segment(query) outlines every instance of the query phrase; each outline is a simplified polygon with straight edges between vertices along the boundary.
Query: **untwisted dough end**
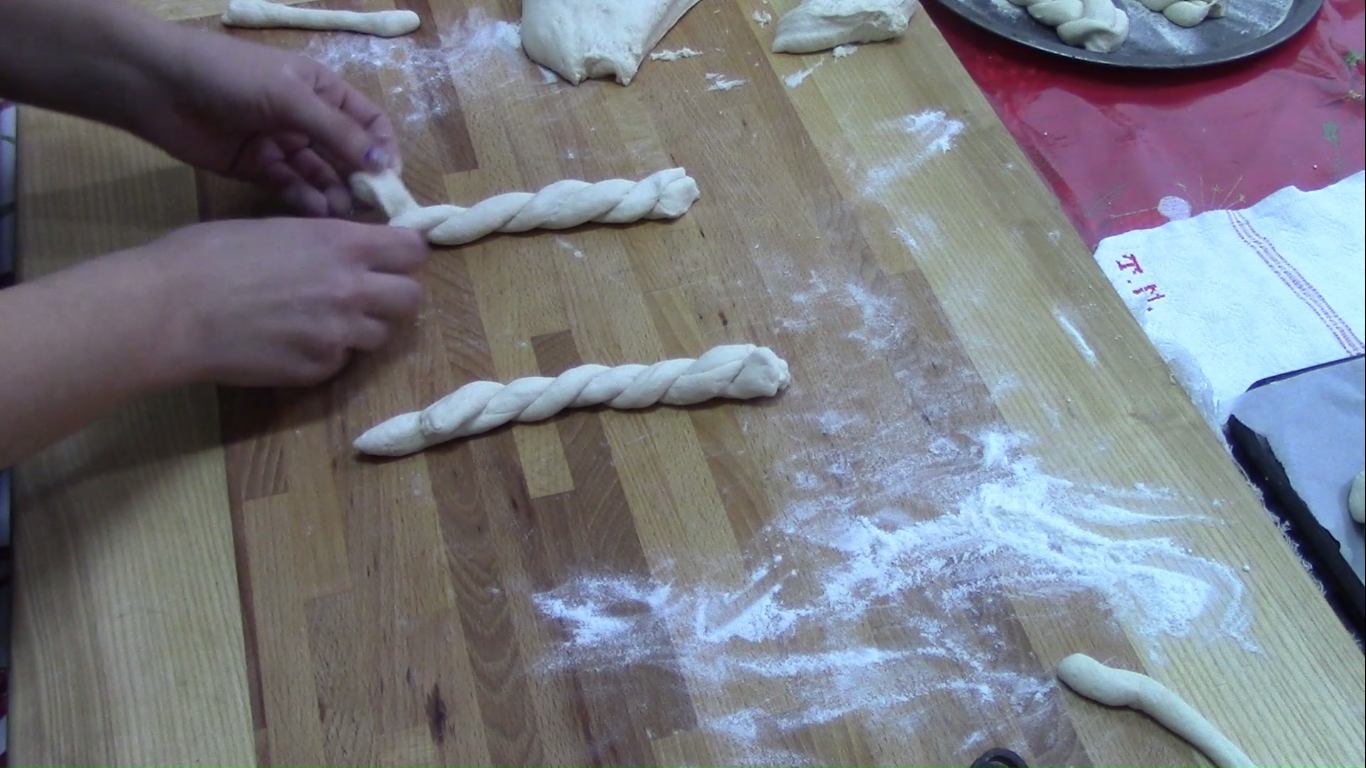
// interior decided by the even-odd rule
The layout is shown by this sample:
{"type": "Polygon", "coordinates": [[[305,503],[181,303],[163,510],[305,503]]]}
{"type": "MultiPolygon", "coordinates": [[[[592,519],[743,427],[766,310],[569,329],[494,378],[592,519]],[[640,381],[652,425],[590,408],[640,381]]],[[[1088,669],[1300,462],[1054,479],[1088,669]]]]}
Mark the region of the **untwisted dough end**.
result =
{"type": "Polygon", "coordinates": [[[377,456],[396,457],[410,454],[427,447],[420,425],[421,411],[415,411],[398,415],[385,421],[366,431],[353,442],[353,448],[362,453],[377,456]]]}

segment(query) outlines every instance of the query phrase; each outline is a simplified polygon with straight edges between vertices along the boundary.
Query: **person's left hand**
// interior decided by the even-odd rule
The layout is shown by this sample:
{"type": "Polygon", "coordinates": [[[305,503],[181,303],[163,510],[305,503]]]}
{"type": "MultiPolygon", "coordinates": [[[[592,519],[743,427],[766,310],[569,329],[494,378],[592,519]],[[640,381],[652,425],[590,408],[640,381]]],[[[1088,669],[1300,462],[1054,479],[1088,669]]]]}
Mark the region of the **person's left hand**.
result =
{"type": "Polygon", "coordinates": [[[287,202],[304,214],[318,216],[350,214],[354,203],[345,178],[358,170],[377,171],[399,167],[400,160],[391,123],[377,106],[327,67],[303,56],[217,34],[186,30],[175,64],[133,126],[137,133],[187,163],[224,175],[277,189],[287,202]]]}

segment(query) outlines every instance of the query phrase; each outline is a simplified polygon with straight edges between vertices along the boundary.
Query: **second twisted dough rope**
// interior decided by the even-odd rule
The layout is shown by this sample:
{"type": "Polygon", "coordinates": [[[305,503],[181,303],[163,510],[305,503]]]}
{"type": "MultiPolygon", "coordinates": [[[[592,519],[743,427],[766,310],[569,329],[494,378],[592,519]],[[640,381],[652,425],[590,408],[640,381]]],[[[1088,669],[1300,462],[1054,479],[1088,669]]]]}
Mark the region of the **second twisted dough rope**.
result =
{"type": "Polygon", "coordinates": [[[578,180],[564,180],[553,183],[534,193],[520,192],[507,193],[488,198],[467,209],[452,205],[420,206],[394,171],[378,174],[356,173],[351,178],[352,191],[360,198],[383,209],[393,225],[425,232],[429,242],[439,245],[458,245],[472,242],[495,232],[515,233],[538,229],[563,229],[590,222],[627,223],[647,218],[676,218],[684,214],[700,194],[695,181],[681,167],[659,171],[640,180],[612,179],[592,183],[578,180]]]}
{"type": "Polygon", "coordinates": [[[1178,25],[1185,27],[1194,27],[1208,17],[1217,19],[1225,15],[1225,0],[1140,0],[1144,6],[1153,11],[1162,13],[1167,19],[1178,25]]]}
{"type": "Polygon", "coordinates": [[[465,385],[421,411],[400,414],[372,428],[355,440],[354,447],[362,453],[381,456],[404,456],[442,442],[486,432],[513,421],[530,422],[546,419],[565,409],[602,405],[618,409],[642,409],[656,404],[689,405],[716,398],[747,399],[772,396],[790,384],[788,364],[767,347],[741,344],[717,346],[696,359],[673,359],[649,365],[581,365],[554,377],[525,377],[506,384],[490,381],[476,381],[465,385]]]}
{"type": "Polygon", "coordinates": [[[1054,28],[1060,39],[1067,44],[1085,48],[1091,51],[1105,53],[1117,49],[1127,37],[1129,29],[1129,20],[1127,15],[1116,7],[1111,0],[1008,0],[1013,4],[1024,7],[1032,17],[1041,23],[1054,28]]]}

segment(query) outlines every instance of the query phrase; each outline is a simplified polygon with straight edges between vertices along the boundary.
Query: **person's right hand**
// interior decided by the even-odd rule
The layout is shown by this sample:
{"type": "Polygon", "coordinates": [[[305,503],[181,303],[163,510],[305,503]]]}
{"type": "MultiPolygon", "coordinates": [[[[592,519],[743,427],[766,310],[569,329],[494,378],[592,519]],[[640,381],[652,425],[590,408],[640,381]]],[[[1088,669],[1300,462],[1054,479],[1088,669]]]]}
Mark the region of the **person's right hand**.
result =
{"type": "Polygon", "coordinates": [[[170,382],[209,382],[241,386],[314,384],[331,376],[345,364],[352,350],[373,350],[383,345],[400,325],[414,318],[422,299],[421,286],[410,274],[424,262],[429,251],[421,234],[404,229],[331,220],[277,219],[215,222],[187,227],[146,245],[108,257],[135,262],[124,274],[148,281],[161,305],[158,312],[164,364],[171,373],[170,382]]]}

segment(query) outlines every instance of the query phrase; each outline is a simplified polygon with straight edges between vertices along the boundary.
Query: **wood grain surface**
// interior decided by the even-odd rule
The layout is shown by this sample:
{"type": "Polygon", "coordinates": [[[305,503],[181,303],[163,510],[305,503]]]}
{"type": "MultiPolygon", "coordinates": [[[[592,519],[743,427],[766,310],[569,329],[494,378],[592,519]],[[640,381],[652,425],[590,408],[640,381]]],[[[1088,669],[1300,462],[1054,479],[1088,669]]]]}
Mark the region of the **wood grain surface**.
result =
{"type": "MultiPolygon", "coordinates": [[[[405,179],[422,202],[469,201],[567,178],[635,177],[680,164],[698,180],[703,197],[680,221],[497,237],[436,254],[421,275],[428,294],[423,316],[383,353],[360,357],[334,382],[312,391],[180,391],[143,401],[21,466],[17,474],[16,605],[10,743],[17,763],[872,763],[964,765],[989,746],[1012,747],[1036,764],[1191,764],[1193,751],[1143,717],[1082,702],[1052,682],[1053,665],[1075,650],[1149,673],[1181,693],[1262,764],[1362,764],[1364,660],[1219,442],[1172,380],[1040,180],[922,12],[903,41],[862,47],[850,58],[772,56],[754,10],[783,11],[791,2],[704,0],[662,42],[705,51],[701,58],[645,64],[633,85],[556,83],[515,49],[516,2],[403,0],[424,19],[418,34],[394,41],[287,31],[229,33],[307,52],[332,65],[391,110],[405,154],[405,179]],[[556,373],[581,362],[622,363],[691,356],[726,341],[768,344],[790,361],[795,384],[774,400],[635,412],[581,411],[384,462],[357,459],[349,441],[379,419],[424,405],[467,381],[556,373]],[[711,74],[747,81],[731,91],[710,90],[711,74]]],[[[255,192],[196,174],[133,140],[82,122],[26,108],[21,113],[20,255],[25,279],[194,221],[269,211],[255,192]]],[[[156,13],[210,27],[222,2],[154,0],[156,13]]]]}

